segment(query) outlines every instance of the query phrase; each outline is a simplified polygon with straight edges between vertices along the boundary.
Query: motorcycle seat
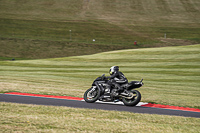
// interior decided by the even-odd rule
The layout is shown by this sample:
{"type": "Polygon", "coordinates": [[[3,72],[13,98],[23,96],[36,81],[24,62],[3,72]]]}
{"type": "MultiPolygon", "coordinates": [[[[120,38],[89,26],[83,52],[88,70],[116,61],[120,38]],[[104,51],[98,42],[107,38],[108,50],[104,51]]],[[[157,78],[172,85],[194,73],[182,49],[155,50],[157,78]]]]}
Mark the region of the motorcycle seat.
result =
{"type": "Polygon", "coordinates": [[[123,83],[125,84],[121,84],[121,86],[122,88],[126,88],[126,85],[127,87],[129,83],[123,83]]]}

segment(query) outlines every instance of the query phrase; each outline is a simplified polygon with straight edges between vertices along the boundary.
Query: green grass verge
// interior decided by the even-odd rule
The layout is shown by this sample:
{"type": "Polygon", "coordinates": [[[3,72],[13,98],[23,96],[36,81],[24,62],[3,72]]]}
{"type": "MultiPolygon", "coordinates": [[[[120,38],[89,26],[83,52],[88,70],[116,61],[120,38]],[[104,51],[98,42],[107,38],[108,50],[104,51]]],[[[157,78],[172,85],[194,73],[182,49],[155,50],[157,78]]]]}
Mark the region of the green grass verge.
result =
{"type": "Polygon", "coordinates": [[[117,133],[128,133],[137,132],[141,133],[148,132],[159,132],[166,133],[171,132],[178,133],[176,132],[187,133],[198,133],[200,129],[200,119],[196,118],[192,118],[172,116],[159,115],[141,114],[127,112],[111,111],[98,110],[84,109],[80,109],[64,107],[46,106],[30,105],[7,103],[3,103],[3,101],[0,105],[1,106],[0,113],[0,119],[1,117],[0,126],[1,132],[63,132],[82,132],[117,133]]]}
{"type": "Polygon", "coordinates": [[[159,48],[154,48],[114,51],[91,55],[67,57],[61,58],[56,58],[33,60],[0,61],[0,92],[16,91],[45,94],[66,95],[82,97],[84,93],[90,86],[94,79],[104,73],[108,76],[108,71],[111,66],[116,65],[120,66],[120,70],[126,75],[129,80],[139,80],[143,77],[145,85],[138,90],[142,92],[142,101],[147,102],[187,107],[200,108],[199,100],[200,94],[198,93],[200,84],[199,80],[200,70],[200,53],[199,51],[200,45],[193,45],[189,46],[183,46],[159,48]]]}

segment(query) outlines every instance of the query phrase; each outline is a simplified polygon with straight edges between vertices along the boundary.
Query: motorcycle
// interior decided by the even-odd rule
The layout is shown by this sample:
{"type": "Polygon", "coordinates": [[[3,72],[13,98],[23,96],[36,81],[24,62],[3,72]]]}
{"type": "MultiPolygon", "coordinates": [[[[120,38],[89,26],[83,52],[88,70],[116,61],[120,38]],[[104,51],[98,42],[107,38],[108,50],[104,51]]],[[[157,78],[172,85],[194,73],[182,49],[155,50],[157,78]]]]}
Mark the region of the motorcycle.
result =
{"type": "Polygon", "coordinates": [[[92,84],[92,87],[87,90],[84,94],[84,100],[89,103],[93,103],[97,101],[97,100],[105,102],[116,102],[121,101],[127,106],[134,106],[138,104],[140,102],[141,98],[141,93],[137,90],[134,89],[139,88],[142,86],[143,86],[143,79],[140,81],[132,81],[128,83],[122,84],[121,83],[121,87],[125,90],[122,92],[117,92],[117,89],[113,86],[108,84],[108,78],[107,80],[104,73],[103,75],[95,79],[92,84]]]}

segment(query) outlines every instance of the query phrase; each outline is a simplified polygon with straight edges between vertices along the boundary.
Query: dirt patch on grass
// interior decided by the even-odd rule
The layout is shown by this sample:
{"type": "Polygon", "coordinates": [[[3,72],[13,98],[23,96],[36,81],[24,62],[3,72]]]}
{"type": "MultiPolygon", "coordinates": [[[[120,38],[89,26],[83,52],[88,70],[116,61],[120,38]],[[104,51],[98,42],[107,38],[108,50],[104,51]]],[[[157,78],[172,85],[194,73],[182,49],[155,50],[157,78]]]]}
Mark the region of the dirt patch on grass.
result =
{"type": "Polygon", "coordinates": [[[191,45],[196,44],[196,42],[188,40],[179,39],[169,38],[159,38],[160,41],[164,44],[168,46],[171,45],[172,46],[187,45],[191,45]]]}

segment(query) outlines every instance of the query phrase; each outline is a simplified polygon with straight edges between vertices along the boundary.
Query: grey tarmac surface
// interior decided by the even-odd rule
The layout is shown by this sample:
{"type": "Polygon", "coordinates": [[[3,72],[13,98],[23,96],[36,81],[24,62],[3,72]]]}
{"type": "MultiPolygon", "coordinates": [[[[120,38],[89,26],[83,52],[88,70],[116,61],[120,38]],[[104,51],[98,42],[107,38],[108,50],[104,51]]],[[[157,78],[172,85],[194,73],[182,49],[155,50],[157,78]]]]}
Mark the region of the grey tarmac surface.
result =
{"type": "Polygon", "coordinates": [[[4,94],[0,94],[0,102],[10,102],[14,103],[31,104],[39,105],[58,106],[62,106],[78,108],[96,109],[105,110],[120,111],[124,111],[136,113],[156,114],[163,115],[184,116],[182,117],[193,117],[200,118],[200,112],[196,112],[184,111],[177,110],[163,109],[146,107],[138,106],[130,107],[122,105],[111,104],[97,103],[87,103],[83,101],[69,100],[62,99],[46,98],[37,97],[25,96],[12,95],[4,94]]]}

